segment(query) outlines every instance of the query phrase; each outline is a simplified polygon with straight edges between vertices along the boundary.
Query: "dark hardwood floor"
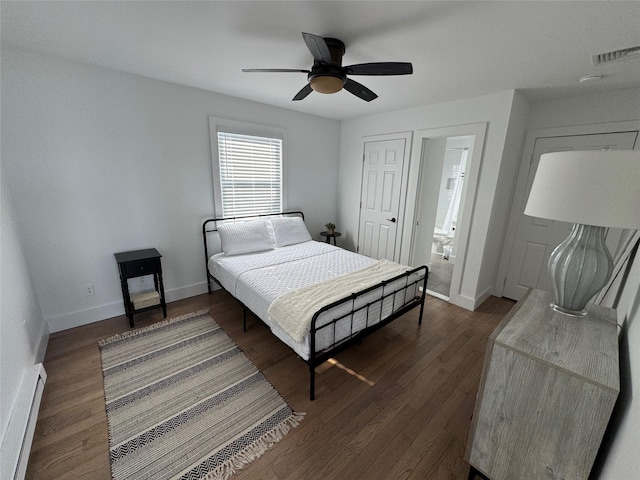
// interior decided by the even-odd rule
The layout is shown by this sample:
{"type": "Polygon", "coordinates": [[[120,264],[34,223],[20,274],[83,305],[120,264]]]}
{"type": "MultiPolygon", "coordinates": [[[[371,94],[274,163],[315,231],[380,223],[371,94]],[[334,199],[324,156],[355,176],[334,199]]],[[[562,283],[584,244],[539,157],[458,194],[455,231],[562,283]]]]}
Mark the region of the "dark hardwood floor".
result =
{"type": "MultiPolygon", "coordinates": [[[[417,325],[417,310],[395,321],[318,368],[316,401],[308,399],[308,367],[255,317],[249,316],[247,333],[242,332],[242,306],[227,293],[220,291],[168,304],[168,316],[172,317],[205,308],[273,384],[294,410],[307,413],[305,419],[271,450],[235,475],[234,479],[278,479],[282,480],[339,479],[466,479],[468,471],[464,458],[468,432],[488,336],[513,305],[512,301],[491,297],[474,313],[428,296],[422,327],[417,325]]],[[[48,376],[39,415],[27,473],[27,479],[110,479],[108,438],[98,340],[129,329],[127,318],[121,316],[51,335],[44,364],[48,376]]],[[[136,315],[136,328],[162,320],[161,310],[136,315]]]]}

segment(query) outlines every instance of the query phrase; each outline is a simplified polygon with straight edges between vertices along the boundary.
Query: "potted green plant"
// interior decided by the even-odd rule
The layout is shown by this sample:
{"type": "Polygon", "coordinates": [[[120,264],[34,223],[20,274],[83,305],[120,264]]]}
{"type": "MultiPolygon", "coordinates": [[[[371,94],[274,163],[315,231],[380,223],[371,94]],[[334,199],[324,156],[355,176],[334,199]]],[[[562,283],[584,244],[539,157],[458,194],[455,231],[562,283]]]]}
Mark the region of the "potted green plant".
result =
{"type": "Polygon", "coordinates": [[[336,227],[334,223],[329,222],[325,224],[326,230],[327,228],[326,233],[329,235],[333,235],[336,227]]]}

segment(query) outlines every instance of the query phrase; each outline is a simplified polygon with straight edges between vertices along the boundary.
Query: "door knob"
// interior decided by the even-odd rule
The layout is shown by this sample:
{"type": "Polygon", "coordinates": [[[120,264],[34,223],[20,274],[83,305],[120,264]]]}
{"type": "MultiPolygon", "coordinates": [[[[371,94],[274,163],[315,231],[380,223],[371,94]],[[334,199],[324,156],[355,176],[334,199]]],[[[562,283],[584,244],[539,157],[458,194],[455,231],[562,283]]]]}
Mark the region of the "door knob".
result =
{"type": "Polygon", "coordinates": [[[396,218],[394,217],[391,219],[385,219],[388,221],[392,223],[396,223],[396,218]]]}

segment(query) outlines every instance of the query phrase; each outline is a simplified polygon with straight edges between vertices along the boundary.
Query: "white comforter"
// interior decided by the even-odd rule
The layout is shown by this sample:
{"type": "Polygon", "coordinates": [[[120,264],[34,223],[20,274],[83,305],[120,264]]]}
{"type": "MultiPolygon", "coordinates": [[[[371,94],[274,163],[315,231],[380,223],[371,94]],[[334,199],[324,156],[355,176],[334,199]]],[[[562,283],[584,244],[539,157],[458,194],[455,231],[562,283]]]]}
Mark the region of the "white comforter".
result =
{"type": "Polygon", "coordinates": [[[268,308],[275,299],[288,292],[333,278],[349,272],[362,269],[374,264],[376,260],[324,243],[310,241],[263,252],[245,255],[229,256],[222,254],[213,255],[209,263],[210,271],[230,293],[239,299],[265,322],[270,323],[268,317],[268,308]]]}
{"type": "Polygon", "coordinates": [[[296,341],[302,341],[310,330],[313,316],[317,312],[323,307],[342,299],[348,294],[362,291],[405,272],[410,268],[387,260],[380,260],[370,267],[339,276],[339,277],[292,291],[276,299],[268,309],[269,318],[288,333],[296,341]]]}

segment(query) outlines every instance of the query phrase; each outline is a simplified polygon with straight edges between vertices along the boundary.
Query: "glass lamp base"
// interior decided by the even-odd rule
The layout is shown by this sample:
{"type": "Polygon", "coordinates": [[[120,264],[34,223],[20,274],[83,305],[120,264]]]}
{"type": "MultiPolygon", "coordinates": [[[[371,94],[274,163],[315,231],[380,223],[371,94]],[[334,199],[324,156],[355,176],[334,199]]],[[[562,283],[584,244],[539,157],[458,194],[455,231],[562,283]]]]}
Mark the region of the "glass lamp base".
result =
{"type": "Polygon", "coordinates": [[[550,307],[555,311],[562,314],[570,316],[579,317],[583,317],[587,315],[587,311],[585,309],[579,310],[570,310],[562,307],[552,302],[551,304],[550,302],[550,307]]]}
{"type": "Polygon", "coordinates": [[[588,301],[605,286],[613,270],[613,262],[604,240],[606,231],[605,227],[575,224],[569,236],[562,243],[557,246],[551,254],[548,264],[552,287],[553,299],[552,309],[563,314],[582,317],[586,314],[585,307],[588,301]]]}

